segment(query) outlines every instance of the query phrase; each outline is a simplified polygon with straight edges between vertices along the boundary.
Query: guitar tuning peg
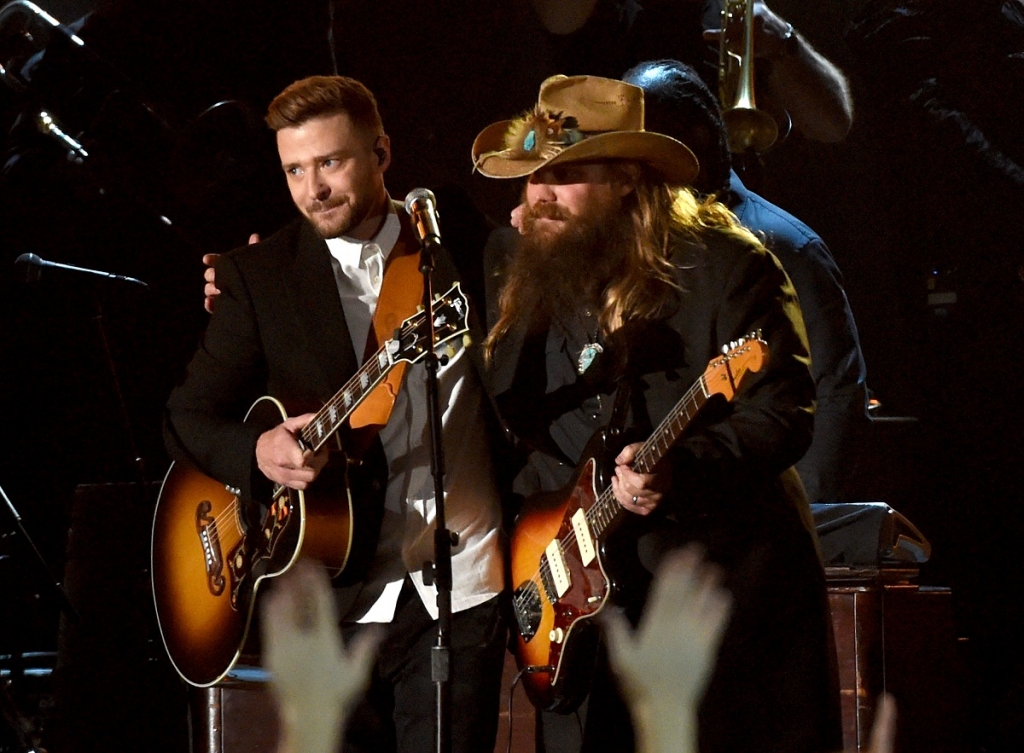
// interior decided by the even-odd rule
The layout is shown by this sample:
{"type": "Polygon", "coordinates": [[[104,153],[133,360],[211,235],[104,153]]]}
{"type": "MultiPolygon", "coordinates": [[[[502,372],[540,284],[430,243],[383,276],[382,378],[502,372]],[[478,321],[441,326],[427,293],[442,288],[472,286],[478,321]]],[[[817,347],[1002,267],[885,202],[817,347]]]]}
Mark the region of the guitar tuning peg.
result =
{"type": "Polygon", "coordinates": [[[445,352],[448,358],[452,358],[455,354],[455,349],[453,345],[449,344],[445,347],[445,352]]]}
{"type": "Polygon", "coordinates": [[[467,334],[463,335],[462,342],[463,342],[463,346],[467,348],[471,346],[473,341],[471,335],[467,333],[467,334]]]}
{"type": "Polygon", "coordinates": [[[729,350],[729,346],[728,345],[724,345],[721,347],[721,351],[723,354],[727,354],[729,350]]]}
{"type": "Polygon", "coordinates": [[[417,313],[421,313],[425,310],[423,305],[421,304],[419,305],[418,305],[416,309],[417,313]]]}

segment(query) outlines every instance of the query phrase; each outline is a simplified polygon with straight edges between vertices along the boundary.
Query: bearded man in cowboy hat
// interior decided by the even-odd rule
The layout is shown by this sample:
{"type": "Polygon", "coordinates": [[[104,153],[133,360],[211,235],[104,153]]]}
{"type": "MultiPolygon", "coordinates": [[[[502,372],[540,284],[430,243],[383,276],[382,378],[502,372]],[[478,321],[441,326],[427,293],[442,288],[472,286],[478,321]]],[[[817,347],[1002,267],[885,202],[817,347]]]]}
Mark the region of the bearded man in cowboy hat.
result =
{"type": "MultiPolygon", "coordinates": [[[[698,200],[686,186],[699,172],[693,152],[672,137],[645,131],[643,90],[629,84],[603,78],[556,76],[543,82],[537,105],[520,118],[495,124],[482,131],[472,147],[475,169],[490,178],[525,178],[522,238],[514,249],[487,249],[491,330],[485,344],[489,385],[519,459],[513,489],[527,499],[513,536],[512,567],[515,581],[523,527],[535,521],[530,495],[571,486],[575,467],[593,453],[587,442],[602,426],[613,440],[610,487],[628,530],[607,544],[601,564],[612,570],[634,558],[641,574],[654,572],[665,553],[689,541],[701,542],[734,596],[734,612],[698,713],[698,741],[702,751],[821,751],[841,748],[824,576],[810,532],[799,514],[799,485],[791,468],[810,444],[814,394],[803,324],[792,285],[775,258],[719,203],[698,200]],[[766,364],[735,386],[733,399],[709,399],[675,443],[657,448],[661,460],[652,468],[633,467],[641,446],[696,384],[710,363],[726,346],[752,333],[764,339],[770,354],[766,364]]],[[[600,651],[587,697],[579,708],[539,713],[539,751],[631,750],[635,741],[628,714],[600,651]]],[[[592,519],[544,551],[540,593],[526,581],[513,582],[515,615],[521,633],[531,630],[531,595],[558,603],[571,578],[552,584],[558,551],[583,551],[594,531],[592,519]]],[[[638,737],[645,735],[647,718],[682,713],[690,698],[644,698],[638,737]]],[[[635,622],[646,598],[643,578],[617,598],[618,606],[635,622]]],[[[531,637],[565,650],[588,622],[579,620],[565,637],[553,629],[531,637]]],[[[556,696],[536,694],[542,705],[556,696]]]]}

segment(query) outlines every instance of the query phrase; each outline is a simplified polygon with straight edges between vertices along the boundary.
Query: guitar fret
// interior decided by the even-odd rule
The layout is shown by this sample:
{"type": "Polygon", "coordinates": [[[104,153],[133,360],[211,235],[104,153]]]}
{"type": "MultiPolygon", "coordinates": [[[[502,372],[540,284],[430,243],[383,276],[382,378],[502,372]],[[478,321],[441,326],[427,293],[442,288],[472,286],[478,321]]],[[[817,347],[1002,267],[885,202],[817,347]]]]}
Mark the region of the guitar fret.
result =
{"type": "Polygon", "coordinates": [[[620,513],[623,509],[618,503],[613,494],[609,493],[605,499],[605,503],[603,507],[603,514],[604,520],[603,529],[607,529],[620,513]]]}
{"type": "Polygon", "coordinates": [[[621,508],[619,506],[613,495],[607,489],[591,509],[592,515],[591,526],[594,531],[595,536],[600,537],[613,521],[621,508]]]}

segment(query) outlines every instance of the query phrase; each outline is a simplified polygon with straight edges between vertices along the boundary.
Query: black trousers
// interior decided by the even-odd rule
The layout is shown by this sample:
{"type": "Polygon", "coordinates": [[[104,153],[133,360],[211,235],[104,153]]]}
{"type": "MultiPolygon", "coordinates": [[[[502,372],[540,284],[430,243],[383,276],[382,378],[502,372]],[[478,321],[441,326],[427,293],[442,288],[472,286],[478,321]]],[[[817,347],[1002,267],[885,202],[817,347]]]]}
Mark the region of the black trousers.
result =
{"type": "MultiPolygon", "coordinates": [[[[431,675],[431,654],[437,640],[437,621],[431,619],[411,582],[405,579],[394,620],[388,625],[367,695],[350,716],[345,733],[344,753],[431,753],[436,750],[436,686],[431,675]]],[[[452,716],[451,732],[453,753],[477,753],[494,750],[498,719],[501,681],[506,643],[506,628],[497,597],[476,607],[454,614],[451,641],[452,670],[450,683],[452,716]]],[[[346,642],[368,626],[347,623],[342,630],[346,642]]]]}
{"type": "MultiPolygon", "coordinates": [[[[824,575],[811,538],[793,513],[784,520],[765,519],[744,521],[723,518],[692,521],[674,530],[667,527],[641,543],[641,559],[653,569],[664,553],[691,540],[703,544],[709,559],[725,570],[725,586],[733,593],[734,607],[713,674],[697,716],[700,753],[825,753],[842,748],[838,682],[824,575]]],[[[606,750],[627,753],[635,748],[629,711],[618,693],[616,681],[603,651],[599,655],[590,694],[582,709],[568,716],[543,712],[537,715],[537,750],[546,753],[601,753],[606,750]]],[[[634,620],[638,615],[627,608],[627,616],[634,620]]]]}

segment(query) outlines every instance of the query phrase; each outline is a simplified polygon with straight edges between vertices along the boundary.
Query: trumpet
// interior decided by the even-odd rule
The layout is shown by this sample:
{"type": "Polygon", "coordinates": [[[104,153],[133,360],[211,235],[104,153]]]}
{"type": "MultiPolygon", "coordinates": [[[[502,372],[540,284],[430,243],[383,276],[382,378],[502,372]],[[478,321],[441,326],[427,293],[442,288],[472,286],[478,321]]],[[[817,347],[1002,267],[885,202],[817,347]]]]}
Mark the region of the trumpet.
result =
{"type": "Polygon", "coordinates": [[[754,91],[753,14],[753,0],[725,0],[723,4],[720,43],[719,76],[719,93],[730,151],[738,154],[752,151],[759,154],[768,150],[778,138],[778,125],[770,114],[756,107],[754,91]]]}

